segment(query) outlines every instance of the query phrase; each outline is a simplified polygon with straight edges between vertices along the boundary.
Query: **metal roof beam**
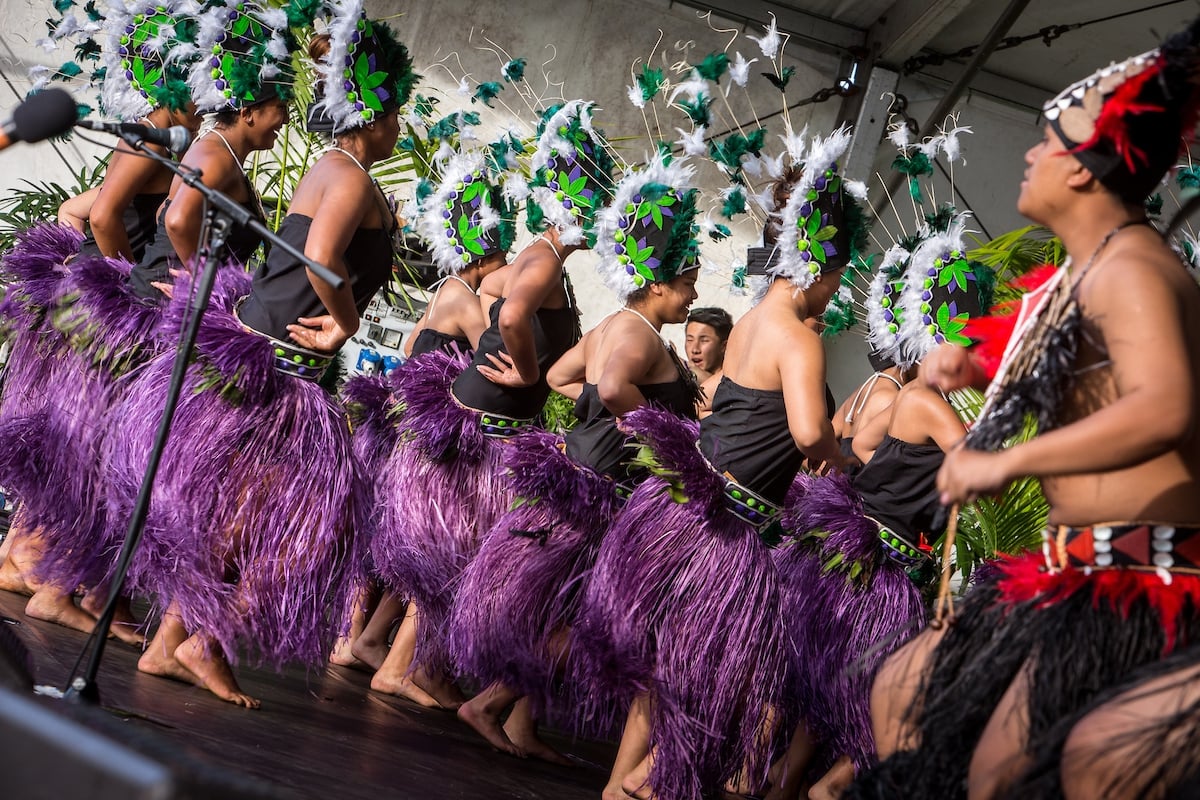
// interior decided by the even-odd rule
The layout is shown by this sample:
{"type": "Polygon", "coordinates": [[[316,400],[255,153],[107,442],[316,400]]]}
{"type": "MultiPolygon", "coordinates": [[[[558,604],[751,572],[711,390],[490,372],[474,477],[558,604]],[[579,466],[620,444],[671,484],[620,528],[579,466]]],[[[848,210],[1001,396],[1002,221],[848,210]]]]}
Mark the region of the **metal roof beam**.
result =
{"type": "Polygon", "coordinates": [[[893,68],[900,68],[905,60],[916,54],[971,4],[972,0],[896,0],[892,6],[880,15],[879,20],[868,31],[868,39],[878,46],[877,61],[893,68]]]}

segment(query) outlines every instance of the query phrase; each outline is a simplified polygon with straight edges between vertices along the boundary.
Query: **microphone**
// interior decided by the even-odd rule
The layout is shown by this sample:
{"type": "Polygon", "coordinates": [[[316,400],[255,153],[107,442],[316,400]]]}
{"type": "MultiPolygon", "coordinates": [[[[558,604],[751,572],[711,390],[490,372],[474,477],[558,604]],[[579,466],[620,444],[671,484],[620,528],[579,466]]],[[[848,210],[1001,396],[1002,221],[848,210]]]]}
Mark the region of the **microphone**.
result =
{"type": "Polygon", "coordinates": [[[18,142],[33,143],[68,132],[77,119],[78,113],[76,103],[69,93],[61,89],[53,88],[33,94],[13,110],[11,118],[0,126],[0,151],[18,142]]]}
{"type": "Polygon", "coordinates": [[[191,132],[184,126],[173,126],[163,129],[156,128],[142,124],[110,121],[80,120],[77,125],[86,129],[104,132],[120,136],[124,139],[128,136],[136,140],[159,145],[165,147],[175,154],[182,154],[191,143],[191,132]]]}

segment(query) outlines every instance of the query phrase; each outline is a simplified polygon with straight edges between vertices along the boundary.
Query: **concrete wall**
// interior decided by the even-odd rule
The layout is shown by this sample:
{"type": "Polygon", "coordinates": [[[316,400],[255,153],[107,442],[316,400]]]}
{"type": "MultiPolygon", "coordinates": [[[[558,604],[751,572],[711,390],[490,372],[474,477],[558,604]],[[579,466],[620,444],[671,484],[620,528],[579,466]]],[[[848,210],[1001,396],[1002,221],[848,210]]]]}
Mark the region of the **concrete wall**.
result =
{"type": "MultiPolygon", "coordinates": [[[[368,0],[368,11],[375,16],[391,19],[425,77],[419,91],[441,97],[440,112],[466,108],[484,112],[482,136],[513,123],[514,117],[499,107],[493,113],[457,93],[457,81],[467,72],[472,82],[498,80],[501,60],[486,48],[485,36],[510,55],[528,59],[527,84],[546,95],[539,63],[557,54],[547,68],[552,80],[566,82],[558,95],[594,99],[599,105],[598,122],[613,137],[621,159],[635,164],[650,150],[645,119],[626,97],[632,63],[649,57],[664,30],[659,50],[670,50],[672,60],[699,61],[708,51],[724,49],[730,35],[715,32],[691,9],[661,0],[521,0],[502,5],[452,0],[420,1],[368,0]]],[[[960,104],[960,124],[974,126],[976,135],[964,139],[968,167],[955,170],[956,183],[992,236],[1023,224],[1013,211],[1023,151],[1037,136],[1034,112],[1010,108],[989,99],[969,98],[960,104]]],[[[45,34],[44,20],[50,15],[50,1],[0,0],[0,69],[5,85],[0,87],[0,116],[5,117],[28,85],[25,75],[31,63],[55,66],[66,58],[62,52],[46,54],[34,43],[45,34]]],[[[722,243],[703,242],[705,269],[699,282],[699,305],[722,305],[738,316],[746,309],[750,298],[730,291],[729,276],[733,265],[743,262],[746,246],[756,243],[760,232],[755,221],[743,215],[732,227],[735,235],[722,243]]],[[[26,179],[65,181],[98,151],[74,141],[65,145],[18,145],[0,154],[0,193],[26,179]]],[[[783,62],[797,68],[786,95],[791,103],[833,83],[838,73],[838,61],[827,54],[796,47],[788,49],[783,62]]],[[[579,253],[568,262],[586,326],[593,325],[618,305],[594,274],[592,254],[579,253]]],[[[868,371],[860,336],[851,333],[830,344],[830,383],[839,399],[851,392],[868,371]]],[[[749,100],[734,98],[732,108],[719,115],[746,125],[781,108],[780,94],[756,77],[749,100]]],[[[812,132],[829,132],[839,111],[837,99],[792,110],[794,129],[809,125],[812,132]]],[[[903,80],[900,89],[910,99],[910,113],[922,120],[944,87],[903,80]]],[[[894,154],[885,141],[875,167],[886,178],[894,154]]],[[[511,89],[500,96],[520,111],[526,133],[534,114],[520,107],[511,89]]],[[[713,168],[700,173],[706,189],[724,186],[713,168]]],[[[903,187],[896,199],[906,226],[913,222],[903,187]]],[[[749,57],[761,55],[753,42],[742,38],[734,47],[749,57]]],[[[779,119],[766,120],[774,153],[778,147],[779,119]]],[[[675,112],[665,134],[675,139],[674,126],[688,127],[681,113],[675,112]]],[[[890,211],[883,211],[880,225],[895,232],[898,227],[890,211]]],[[[682,345],[682,325],[665,333],[682,345]]],[[[891,242],[881,229],[876,233],[883,247],[891,242]]],[[[938,186],[938,199],[950,196],[948,187],[938,186]]],[[[713,27],[736,27],[713,18],[713,27]]],[[[404,184],[397,189],[402,196],[412,188],[404,184]]],[[[877,183],[873,176],[851,176],[877,183]]]]}

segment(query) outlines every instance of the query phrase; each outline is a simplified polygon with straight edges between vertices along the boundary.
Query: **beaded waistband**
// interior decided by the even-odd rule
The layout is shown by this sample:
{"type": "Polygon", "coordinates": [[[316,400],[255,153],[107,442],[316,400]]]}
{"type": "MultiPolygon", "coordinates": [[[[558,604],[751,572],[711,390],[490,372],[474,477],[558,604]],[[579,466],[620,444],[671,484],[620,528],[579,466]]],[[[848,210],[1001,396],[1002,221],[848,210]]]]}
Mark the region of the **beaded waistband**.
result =
{"type": "MultiPolygon", "coordinates": [[[[336,356],[313,351],[299,346],[293,343],[277,339],[242,323],[243,330],[266,339],[271,343],[274,360],[274,368],[281,373],[313,382],[319,381],[336,356]]],[[[237,315],[245,298],[241,298],[235,305],[235,317],[237,315]]]]}
{"type": "Polygon", "coordinates": [[[536,426],[537,418],[523,419],[510,417],[492,412],[480,412],[480,428],[484,436],[496,438],[509,438],[519,433],[523,430],[536,426]]]}
{"type": "Polygon", "coordinates": [[[930,558],[929,554],[912,544],[907,539],[873,518],[867,517],[878,526],[878,536],[886,556],[906,567],[911,567],[924,562],[930,558]]]}
{"type": "Polygon", "coordinates": [[[1147,523],[1115,523],[1082,527],[1060,526],[1047,528],[1044,534],[1043,552],[1047,567],[1052,570],[1060,570],[1066,567],[1100,569],[1118,568],[1200,573],[1200,526],[1147,523]]]}
{"type": "Polygon", "coordinates": [[[736,482],[726,475],[724,490],[725,507],[735,516],[750,524],[761,532],[779,519],[782,513],[781,507],[767,500],[760,495],[736,482]]]}

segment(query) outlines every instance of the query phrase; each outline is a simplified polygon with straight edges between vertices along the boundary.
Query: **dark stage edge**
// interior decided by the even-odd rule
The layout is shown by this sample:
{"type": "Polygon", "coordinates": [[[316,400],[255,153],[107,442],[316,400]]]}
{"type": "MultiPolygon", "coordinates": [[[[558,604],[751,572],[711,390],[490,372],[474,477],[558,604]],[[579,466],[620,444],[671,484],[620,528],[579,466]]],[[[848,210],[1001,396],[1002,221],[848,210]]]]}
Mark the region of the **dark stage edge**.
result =
{"type": "MultiPolygon", "coordinates": [[[[229,705],[202,689],[136,672],[139,650],[110,639],[99,675],[102,706],[142,738],[150,737],[220,770],[233,770],[270,785],[279,796],[301,798],[474,798],[534,800],[599,800],[615,750],[611,745],[547,735],[547,741],[578,762],[570,768],[535,760],[519,760],[496,752],[450,712],[427,710],[396,698],[369,691],[369,674],[332,665],[321,674],[290,670],[281,675],[242,666],[236,672],[242,689],[263,701],[261,710],[246,710],[229,705]]],[[[84,642],[85,634],[24,616],[25,597],[0,590],[0,623],[15,631],[31,653],[35,683],[61,688],[84,642]]],[[[4,794],[19,787],[6,784],[4,794]]]]}

